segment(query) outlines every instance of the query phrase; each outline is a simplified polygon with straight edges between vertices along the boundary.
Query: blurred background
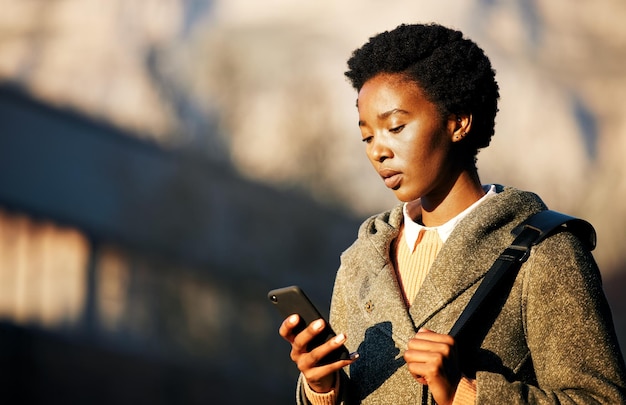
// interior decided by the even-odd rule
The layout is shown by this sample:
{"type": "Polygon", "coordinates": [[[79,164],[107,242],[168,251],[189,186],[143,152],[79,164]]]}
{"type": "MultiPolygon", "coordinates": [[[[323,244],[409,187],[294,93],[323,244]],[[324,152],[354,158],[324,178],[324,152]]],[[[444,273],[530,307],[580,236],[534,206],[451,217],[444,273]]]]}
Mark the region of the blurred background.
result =
{"type": "Polygon", "coordinates": [[[626,147],[626,29],[621,23],[626,7],[623,1],[509,0],[428,1],[368,0],[143,0],[0,0],[0,402],[24,404],[122,404],[291,403],[297,374],[288,357],[288,346],[276,335],[280,320],[265,298],[269,289],[299,283],[326,312],[340,253],[353,241],[360,221],[397,203],[367,163],[356,122],[355,94],[343,76],[348,56],[371,36],[403,23],[438,22],[461,30],[485,49],[492,60],[501,89],[500,111],[492,145],[478,156],[483,183],[496,182],[538,192],[551,208],[590,220],[597,228],[599,243],[594,255],[599,263],[622,347],[626,347],[626,250],[626,164],[623,157],[626,147]]]}

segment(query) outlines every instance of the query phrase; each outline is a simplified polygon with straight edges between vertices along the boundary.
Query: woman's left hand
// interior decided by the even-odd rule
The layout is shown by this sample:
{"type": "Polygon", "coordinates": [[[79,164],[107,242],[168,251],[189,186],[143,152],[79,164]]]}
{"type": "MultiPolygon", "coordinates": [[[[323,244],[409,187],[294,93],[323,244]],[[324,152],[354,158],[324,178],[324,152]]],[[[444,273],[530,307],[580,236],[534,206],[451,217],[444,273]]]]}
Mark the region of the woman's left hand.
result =
{"type": "Polygon", "coordinates": [[[461,375],[457,357],[454,338],[448,335],[443,335],[421,328],[416,335],[408,342],[408,348],[404,355],[409,371],[419,383],[427,385],[437,404],[442,405],[452,404],[461,375]]]}

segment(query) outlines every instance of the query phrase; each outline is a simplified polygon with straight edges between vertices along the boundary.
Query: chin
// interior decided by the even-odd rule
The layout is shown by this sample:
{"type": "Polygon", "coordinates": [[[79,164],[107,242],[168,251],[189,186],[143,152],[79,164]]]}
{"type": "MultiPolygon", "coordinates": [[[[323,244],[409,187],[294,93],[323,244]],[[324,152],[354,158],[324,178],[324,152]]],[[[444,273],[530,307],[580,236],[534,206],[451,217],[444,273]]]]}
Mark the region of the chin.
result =
{"type": "Polygon", "coordinates": [[[406,193],[393,191],[396,197],[400,202],[404,202],[404,203],[413,201],[419,198],[419,196],[416,197],[406,193]]]}
{"type": "Polygon", "coordinates": [[[404,187],[403,188],[401,184],[397,189],[392,189],[395,196],[399,201],[405,203],[414,201],[419,199],[423,196],[424,190],[416,188],[410,188],[404,187]]]}

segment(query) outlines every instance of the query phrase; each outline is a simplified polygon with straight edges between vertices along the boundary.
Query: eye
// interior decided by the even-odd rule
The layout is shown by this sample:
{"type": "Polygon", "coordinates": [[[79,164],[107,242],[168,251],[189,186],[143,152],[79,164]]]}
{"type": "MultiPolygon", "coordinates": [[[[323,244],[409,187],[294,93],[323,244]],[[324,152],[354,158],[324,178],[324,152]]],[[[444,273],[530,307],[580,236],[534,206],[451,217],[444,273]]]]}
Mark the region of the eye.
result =
{"type": "Polygon", "coordinates": [[[405,125],[399,125],[401,126],[394,127],[388,130],[392,133],[395,134],[399,133],[404,129],[405,125]]]}
{"type": "Polygon", "coordinates": [[[363,142],[367,144],[371,143],[373,137],[371,136],[367,136],[362,139],[362,143],[363,142]]]}

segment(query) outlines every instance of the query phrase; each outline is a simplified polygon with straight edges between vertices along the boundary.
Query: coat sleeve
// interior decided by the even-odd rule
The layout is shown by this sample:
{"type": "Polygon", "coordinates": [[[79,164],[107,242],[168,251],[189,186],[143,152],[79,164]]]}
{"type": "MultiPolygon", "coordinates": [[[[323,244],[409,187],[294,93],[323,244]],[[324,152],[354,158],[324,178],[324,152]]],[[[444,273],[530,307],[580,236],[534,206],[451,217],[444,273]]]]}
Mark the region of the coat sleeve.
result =
{"type": "MultiPolygon", "coordinates": [[[[330,311],[329,322],[337,333],[345,333],[348,327],[346,318],[340,315],[345,310],[346,298],[344,294],[344,290],[346,286],[342,276],[344,275],[345,271],[342,266],[340,267],[334,284],[330,311]]],[[[338,404],[343,405],[349,405],[357,403],[352,400],[350,379],[344,371],[341,371],[339,377],[341,379],[340,384],[339,399],[338,404]]],[[[305,394],[305,390],[303,384],[305,384],[304,377],[300,374],[297,385],[296,392],[296,405],[311,405],[305,394]]]]}
{"type": "Polygon", "coordinates": [[[501,375],[485,372],[477,373],[477,403],[538,404],[586,404],[590,403],[625,404],[626,400],[624,361],[617,342],[610,310],[602,289],[600,273],[590,252],[586,251],[578,240],[568,233],[562,233],[551,237],[535,248],[520,274],[523,279],[523,289],[521,307],[525,335],[537,382],[536,386],[507,380],[501,375]]]}

